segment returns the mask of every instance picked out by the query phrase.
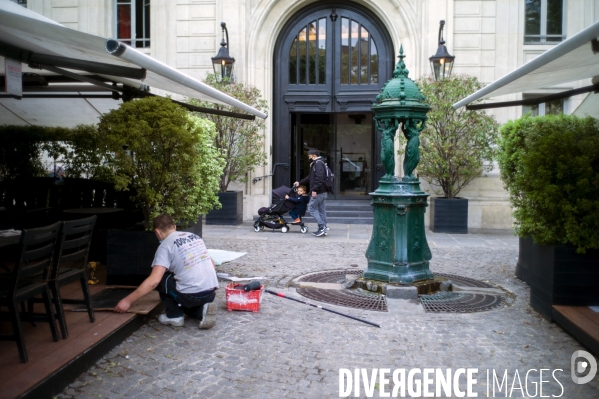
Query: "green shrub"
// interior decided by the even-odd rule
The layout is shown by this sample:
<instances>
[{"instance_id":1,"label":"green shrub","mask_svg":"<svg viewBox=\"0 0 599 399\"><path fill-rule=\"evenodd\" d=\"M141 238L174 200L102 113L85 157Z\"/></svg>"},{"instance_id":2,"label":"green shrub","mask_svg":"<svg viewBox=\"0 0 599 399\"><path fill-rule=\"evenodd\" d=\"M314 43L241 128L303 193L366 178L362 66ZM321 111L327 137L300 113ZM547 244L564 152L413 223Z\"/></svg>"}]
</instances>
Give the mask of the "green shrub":
<instances>
[{"instance_id":1,"label":"green shrub","mask_svg":"<svg viewBox=\"0 0 599 399\"><path fill-rule=\"evenodd\" d=\"M0 181L5 180L12 180L22 178L28 178L45 176L47 167L42 160L42 155L44 151L44 145L48 140L52 140L67 129L49 128L41 126L26 126L4 125L0 127L0 140L2 144L0 147Z\"/></svg>"},{"instance_id":2,"label":"green shrub","mask_svg":"<svg viewBox=\"0 0 599 399\"><path fill-rule=\"evenodd\" d=\"M205 113L199 113L200 116L213 122L216 127L215 145L224 156L225 164L220 180L219 187L220 192L226 192L231 182L247 183L249 172L254 170L257 166L265 165L267 157L265 150L264 136L263 132L266 125L265 120L260 118L250 120ZM262 97L260 92L257 88L239 83L231 82L228 78L218 82L214 74L208 74L205 81L209 85L230 96L237 99L258 110L266 112L267 108L267 103ZM189 103L202 107L235 112L240 112L236 108L209 102L201 102L190 98Z\"/></svg>"},{"instance_id":3,"label":"green shrub","mask_svg":"<svg viewBox=\"0 0 599 399\"><path fill-rule=\"evenodd\" d=\"M0 148L0 180L9 180L44 176L58 164L64 166L65 172L65 177L78 178L86 178L110 182L113 178L112 170L100 148L100 138L96 125L79 125L73 128L34 126L16 126L6 125L0 127L0 139L3 144ZM49 158L44 162L44 153Z\"/></svg>"},{"instance_id":4,"label":"green shrub","mask_svg":"<svg viewBox=\"0 0 599 399\"><path fill-rule=\"evenodd\" d=\"M435 190L435 194L450 198L454 198L469 183L492 169L492 163L496 156L496 142L498 138L498 124L492 116L483 111L470 111L465 108L453 109L452 104L483 87L476 77L465 75L454 75L436 82L432 77L421 78L416 82L431 108L427 115L428 119L424 129L420 135L420 161L417 167L418 174L432 186L439 186L441 190ZM401 147L405 142L403 135L399 134ZM404 148L398 152L403 155Z\"/></svg>"},{"instance_id":5,"label":"green shrub","mask_svg":"<svg viewBox=\"0 0 599 399\"><path fill-rule=\"evenodd\" d=\"M519 236L532 236L535 242L542 244L567 244L576 246L578 252L584 253L586 249L599 249L599 121L590 117L584 118L563 115L555 116L531 117L527 115L519 119L504 124L501 129L500 152L499 163L501 170L501 178L509 192L511 204L514 209L515 229Z\"/></svg>"},{"instance_id":6,"label":"green shrub","mask_svg":"<svg viewBox=\"0 0 599 399\"><path fill-rule=\"evenodd\" d=\"M135 200L141 208L144 215L146 229L151 229L151 223L154 217L162 213L167 213L177 220L183 222L197 220L198 215L205 214L219 204L217 195L219 179L224 165L222 157L214 145L215 124L190 115L187 110L165 98L159 97L147 97L141 99L125 102L119 108L101 116L98 129L105 147L103 152L111 156L110 164L115 168L115 188L125 190L131 187L135 189Z\"/></svg>"}]
</instances>

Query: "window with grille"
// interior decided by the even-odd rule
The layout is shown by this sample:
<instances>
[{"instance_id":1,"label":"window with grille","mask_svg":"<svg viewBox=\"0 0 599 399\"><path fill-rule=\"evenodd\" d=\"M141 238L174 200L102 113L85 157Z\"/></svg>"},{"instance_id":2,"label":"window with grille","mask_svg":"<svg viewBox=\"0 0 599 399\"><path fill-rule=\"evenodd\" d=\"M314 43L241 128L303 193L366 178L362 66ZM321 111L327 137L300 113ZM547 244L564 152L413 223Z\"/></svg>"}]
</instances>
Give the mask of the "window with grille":
<instances>
[{"instance_id":1,"label":"window with grille","mask_svg":"<svg viewBox=\"0 0 599 399\"><path fill-rule=\"evenodd\" d=\"M326 18L322 18L313 21L301 29L294 40L290 50L289 76L290 84L326 84L326 45L327 23Z\"/></svg>"},{"instance_id":2,"label":"window with grille","mask_svg":"<svg viewBox=\"0 0 599 399\"><path fill-rule=\"evenodd\" d=\"M133 47L142 48L150 47L150 0L116 0L116 25L117 37L120 41L130 45Z\"/></svg>"},{"instance_id":3,"label":"window with grille","mask_svg":"<svg viewBox=\"0 0 599 399\"><path fill-rule=\"evenodd\" d=\"M565 40L564 23L564 4L565 0L525 0L525 29L524 44L547 44L560 42Z\"/></svg>"},{"instance_id":4,"label":"window with grille","mask_svg":"<svg viewBox=\"0 0 599 399\"><path fill-rule=\"evenodd\" d=\"M378 83L378 62L377 49L375 44L367 29L358 22L347 18L341 18L341 85L364 84L374 84Z\"/></svg>"},{"instance_id":5,"label":"window with grille","mask_svg":"<svg viewBox=\"0 0 599 399\"><path fill-rule=\"evenodd\" d=\"M327 84L326 77L327 68L333 68L338 69L340 85L359 85L378 84L378 56L377 47L369 32L360 22L347 18L341 18L330 22L325 18L320 18L309 23L300 29L292 43L289 55L289 84L301 84L322 85ZM339 24L335 27L336 37L332 42L335 49L327 49L327 35L334 30L327 24ZM332 51L335 56L333 60L334 66L327 66L327 51Z\"/></svg>"}]
</instances>

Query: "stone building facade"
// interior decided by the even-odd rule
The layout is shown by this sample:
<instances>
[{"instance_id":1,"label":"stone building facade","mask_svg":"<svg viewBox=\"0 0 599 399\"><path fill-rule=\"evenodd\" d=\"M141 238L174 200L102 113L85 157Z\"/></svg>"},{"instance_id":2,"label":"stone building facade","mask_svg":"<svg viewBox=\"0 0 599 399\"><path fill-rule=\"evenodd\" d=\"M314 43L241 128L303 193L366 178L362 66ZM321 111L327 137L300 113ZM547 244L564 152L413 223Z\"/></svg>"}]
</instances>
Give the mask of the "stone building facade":
<instances>
[{"instance_id":1,"label":"stone building facade","mask_svg":"<svg viewBox=\"0 0 599 399\"><path fill-rule=\"evenodd\" d=\"M235 80L260 88L270 107L264 139L270 164L253 172L251 177L268 175L274 167L275 176L232 188L244 190L244 219L251 219L259 207L269 204L272 186L291 183L306 171L305 147L321 147L335 166L340 187L336 200L365 198L376 187L381 156L369 106L383 83L390 77L401 44L407 56L405 60L412 79L431 73L428 58L436 52L439 20L446 20L444 35L449 52L455 56L454 72L477 76L482 83L489 83L503 76L599 19L599 0L359 0L353 1L269 0L14 0L68 27L106 37L126 38L127 33L137 35L129 39L142 51L200 80L212 70L211 57L215 56L222 40L220 22L226 22L229 36L229 52L235 59ZM469 199L469 229L510 229L512 221L507 195L496 171L474 181L459 194ZM578 96L557 103L541 105L531 112L571 112L584 97ZM500 123L520 116L526 109L511 107L491 111ZM554 90L549 88L538 92L507 96L499 100L511 100L550 93ZM560 90L584 86L587 82L560 85Z\"/></svg>"}]
</instances>

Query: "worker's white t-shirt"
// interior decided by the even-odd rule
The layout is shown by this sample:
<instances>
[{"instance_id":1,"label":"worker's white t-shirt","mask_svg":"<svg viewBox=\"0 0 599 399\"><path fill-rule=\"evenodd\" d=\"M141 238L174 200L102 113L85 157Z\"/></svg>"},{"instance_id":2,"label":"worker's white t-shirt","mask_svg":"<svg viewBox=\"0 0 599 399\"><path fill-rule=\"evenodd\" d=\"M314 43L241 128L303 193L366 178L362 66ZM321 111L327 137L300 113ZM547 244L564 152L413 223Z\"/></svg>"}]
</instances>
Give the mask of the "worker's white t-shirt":
<instances>
[{"instance_id":1,"label":"worker's white t-shirt","mask_svg":"<svg viewBox=\"0 0 599 399\"><path fill-rule=\"evenodd\" d=\"M153 266L157 265L166 267L169 271L175 274L176 286L178 291L182 293L197 293L219 287L215 270L204 242L200 237L192 233L176 231L167 236L160 245L155 255Z\"/></svg>"}]
</instances>

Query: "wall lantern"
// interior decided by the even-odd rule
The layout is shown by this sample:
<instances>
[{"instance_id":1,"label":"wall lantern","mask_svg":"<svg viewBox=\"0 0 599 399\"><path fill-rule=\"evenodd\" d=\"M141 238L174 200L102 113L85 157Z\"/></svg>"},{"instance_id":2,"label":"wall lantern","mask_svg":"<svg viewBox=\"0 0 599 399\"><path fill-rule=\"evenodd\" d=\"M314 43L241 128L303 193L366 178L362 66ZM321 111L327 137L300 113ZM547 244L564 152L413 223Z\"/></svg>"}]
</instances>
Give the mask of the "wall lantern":
<instances>
[{"instance_id":1,"label":"wall lantern","mask_svg":"<svg viewBox=\"0 0 599 399\"><path fill-rule=\"evenodd\" d=\"M218 82L222 81L223 78L233 79L233 68L235 60L233 57L230 57L228 49L229 40L228 33L225 22L221 22L221 25L223 34L223 38L221 42L221 47L218 52L216 56L211 58L212 60L215 75Z\"/></svg>"},{"instance_id":2,"label":"wall lantern","mask_svg":"<svg viewBox=\"0 0 599 399\"><path fill-rule=\"evenodd\" d=\"M432 72L436 81L447 77L448 78L450 77L455 57L449 54L445 45L445 42L443 38L443 29L445 24L445 20L441 20L440 25L438 39L438 47L437 51L435 55L430 57L429 59L431 66Z\"/></svg>"}]
</instances>

